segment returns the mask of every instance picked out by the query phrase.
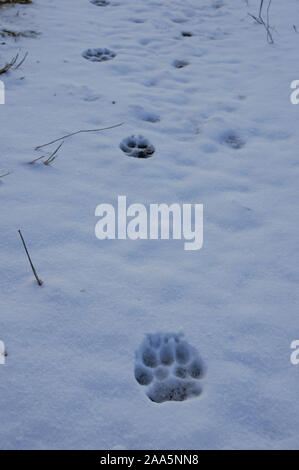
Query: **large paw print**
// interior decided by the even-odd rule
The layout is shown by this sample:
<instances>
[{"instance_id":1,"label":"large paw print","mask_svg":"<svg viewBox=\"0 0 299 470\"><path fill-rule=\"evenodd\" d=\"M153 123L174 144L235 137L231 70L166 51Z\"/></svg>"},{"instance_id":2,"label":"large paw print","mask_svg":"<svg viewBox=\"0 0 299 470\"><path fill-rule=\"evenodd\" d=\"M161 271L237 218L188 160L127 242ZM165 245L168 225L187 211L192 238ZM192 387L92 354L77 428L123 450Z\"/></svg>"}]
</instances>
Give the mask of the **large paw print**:
<instances>
[{"instance_id":1,"label":"large paw print","mask_svg":"<svg viewBox=\"0 0 299 470\"><path fill-rule=\"evenodd\" d=\"M204 375L204 368L196 350L183 339L183 334L168 334L159 333L147 335L136 353L135 374L135 378L139 384L146 387L146 393L150 400L157 403L162 403L166 401L183 401L196 396L200 395L202 390L198 381Z\"/></svg>"},{"instance_id":2,"label":"large paw print","mask_svg":"<svg viewBox=\"0 0 299 470\"><path fill-rule=\"evenodd\" d=\"M82 55L84 58L93 62L101 62L110 60L116 57L116 53L106 48L97 48L95 49L88 49L83 52Z\"/></svg>"},{"instance_id":3,"label":"large paw print","mask_svg":"<svg viewBox=\"0 0 299 470\"><path fill-rule=\"evenodd\" d=\"M147 139L141 135L133 135L126 138L121 142L120 146L121 150L129 156L140 158L149 158L154 154L155 150L154 146Z\"/></svg>"}]
</instances>

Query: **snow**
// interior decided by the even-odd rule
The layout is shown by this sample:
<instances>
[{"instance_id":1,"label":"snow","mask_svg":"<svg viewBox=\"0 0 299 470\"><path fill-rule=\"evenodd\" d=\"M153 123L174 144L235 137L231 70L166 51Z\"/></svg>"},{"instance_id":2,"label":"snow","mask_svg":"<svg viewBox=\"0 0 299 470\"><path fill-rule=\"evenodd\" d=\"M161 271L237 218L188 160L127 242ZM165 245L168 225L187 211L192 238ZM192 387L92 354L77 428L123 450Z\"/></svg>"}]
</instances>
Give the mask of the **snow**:
<instances>
[{"instance_id":1,"label":"snow","mask_svg":"<svg viewBox=\"0 0 299 470\"><path fill-rule=\"evenodd\" d=\"M264 27L249 17L248 13L258 14L258 1L173 0L112 0L105 8L83 0L35 0L33 4L0 8L1 28L41 33L30 38L1 38L0 53L1 66L17 54L30 53L21 67L1 76L6 88L6 104L0 106L1 146L0 174L12 173L0 179L1 211L1 265L0 340L6 344L6 365L1 366L0 403L1 409L0 448L5 449L298 449L299 403L298 399L299 369L290 363L290 343L298 338L298 158L299 136L297 126L299 109L290 103L291 81L298 79L298 36L293 27L299 17L299 1L271 2L270 21L273 26L274 45L268 44ZM118 195L126 195L129 203L204 204L204 245L200 251L183 251L181 240L98 240L95 235L95 208L102 203L116 204ZM186 341L197 350L206 367L199 396L180 402L153 403L134 378L135 354L147 333L184 332ZM123 122L122 126L100 132L80 134L66 139L52 165L27 164L41 155L51 156L58 143L36 152L33 148L72 132L109 126ZM128 157L118 146L131 135L142 135L156 150L148 160ZM108 49L117 55L103 62L88 61L81 55L89 49ZM33 277L17 231L22 231L43 286L39 287Z\"/></svg>"}]
</instances>

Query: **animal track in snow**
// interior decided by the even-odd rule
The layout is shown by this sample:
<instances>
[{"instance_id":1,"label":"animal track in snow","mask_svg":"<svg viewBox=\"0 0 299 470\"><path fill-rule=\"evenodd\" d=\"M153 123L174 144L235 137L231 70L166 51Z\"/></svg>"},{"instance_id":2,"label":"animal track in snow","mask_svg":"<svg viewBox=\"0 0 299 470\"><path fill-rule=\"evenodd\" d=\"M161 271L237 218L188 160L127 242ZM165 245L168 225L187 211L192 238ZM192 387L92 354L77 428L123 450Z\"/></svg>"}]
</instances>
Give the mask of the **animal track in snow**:
<instances>
[{"instance_id":1,"label":"animal track in snow","mask_svg":"<svg viewBox=\"0 0 299 470\"><path fill-rule=\"evenodd\" d=\"M116 53L106 48L98 48L94 49L88 49L81 54L84 58L93 62L100 62L107 61L113 59L116 55Z\"/></svg>"},{"instance_id":2,"label":"animal track in snow","mask_svg":"<svg viewBox=\"0 0 299 470\"><path fill-rule=\"evenodd\" d=\"M140 158L149 158L154 154L155 150L154 146L142 135L133 135L126 138L122 141L120 145L120 149L129 156Z\"/></svg>"},{"instance_id":3,"label":"animal track in snow","mask_svg":"<svg viewBox=\"0 0 299 470\"><path fill-rule=\"evenodd\" d=\"M172 18L171 21L178 24L180 24L190 21L186 18Z\"/></svg>"},{"instance_id":4,"label":"animal track in snow","mask_svg":"<svg viewBox=\"0 0 299 470\"><path fill-rule=\"evenodd\" d=\"M130 18L129 21L130 21L137 24L142 24L146 22L147 21L146 19L138 18Z\"/></svg>"},{"instance_id":5,"label":"animal track in snow","mask_svg":"<svg viewBox=\"0 0 299 470\"><path fill-rule=\"evenodd\" d=\"M217 9L222 8L224 5L224 1L222 0L213 0L212 4L212 8Z\"/></svg>"},{"instance_id":6,"label":"animal track in snow","mask_svg":"<svg viewBox=\"0 0 299 470\"><path fill-rule=\"evenodd\" d=\"M173 65L174 67L180 69L178 68L183 68L187 66L188 64L189 66L189 62L185 60L182 60L178 59L173 62Z\"/></svg>"},{"instance_id":7,"label":"animal track in snow","mask_svg":"<svg viewBox=\"0 0 299 470\"><path fill-rule=\"evenodd\" d=\"M164 333L148 334L136 353L135 374L136 381L141 385L146 387L146 393L150 400L157 403L162 403L168 401L183 401L200 395L202 390L198 381L204 375L204 367L195 348L189 345L183 338L183 334Z\"/></svg>"},{"instance_id":8,"label":"animal track in snow","mask_svg":"<svg viewBox=\"0 0 299 470\"><path fill-rule=\"evenodd\" d=\"M154 112L148 109L145 109L141 106L137 106L139 105L135 106L132 106L132 109L137 118L150 123L156 123L161 121L160 116Z\"/></svg>"},{"instance_id":9,"label":"animal track in snow","mask_svg":"<svg viewBox=\"0 0 299 470\"><path fill-rule=\"evenodd\" d=\"M160 118L157 114L148 112L150 113L144 113L142 117L141 115L141 119L146 122L155 123L160 122Z\"/></svg>"},{"instance_id":10,"label":"animal track in snow","mask_svg":"<svg viewBox=\"0 0 299 470\"><path fill-rule=\"evenodd\" d=\"M243 148L246 142L239 136L234 134L230 134L226 136L225 137L223 140L224 143L230 147L236 150Z\"/></svg>"},{"instance_id":11,"label":"animal track in snow","mask_svg":"<svg viewBox=\"0 0 299 470\"><path fill-rule=\"evenodd\" d=\"M204 129L205 133L210 139L228 147L235 150L239 150L243 148L246 144L246 137L247 133L241 128L233 128L232 126L228 126L227 122L223 119L218 116L206 119L204 125ZM225 107L228 112L228 105L221 106L222 110Z\"/></svg>"},{"instance_id":12,"label":"animal track in snow","mask_svg":"<svg viewBox=\"0 0 299 470\"><path fill-rule=\"evenodd\" d=\"M90 0L90 4L91 3L97 6L101 6L104 7L109 5L110 3L109 1L105 0Z\"/></svg>"}]
</instances>

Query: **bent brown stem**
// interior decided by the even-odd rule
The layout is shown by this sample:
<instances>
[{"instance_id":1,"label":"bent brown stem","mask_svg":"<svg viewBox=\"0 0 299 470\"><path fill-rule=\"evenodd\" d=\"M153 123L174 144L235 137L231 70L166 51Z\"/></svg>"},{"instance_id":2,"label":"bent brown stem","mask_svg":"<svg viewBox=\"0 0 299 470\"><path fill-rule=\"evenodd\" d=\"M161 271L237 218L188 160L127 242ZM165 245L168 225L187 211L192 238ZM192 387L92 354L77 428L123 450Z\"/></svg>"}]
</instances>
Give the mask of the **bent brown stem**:
<instances>
[{"instance_id":1,"label":"bent brown stem","mask_svg":"<svg viewBox=\"0 0 299 470\"><path fill-rule=\"evenodd\" d=\"M69 137L76 135L80 133L83 133L96 132L111 129L122 126L125 123L120 123L115 125L103 128L94 129L84 130L80 130L66 135L60 138L54 140L50 142L36 147L35 150L38 150L47 146L55 143L61 140L63 140Z\"/></svg>"}]
</instances>

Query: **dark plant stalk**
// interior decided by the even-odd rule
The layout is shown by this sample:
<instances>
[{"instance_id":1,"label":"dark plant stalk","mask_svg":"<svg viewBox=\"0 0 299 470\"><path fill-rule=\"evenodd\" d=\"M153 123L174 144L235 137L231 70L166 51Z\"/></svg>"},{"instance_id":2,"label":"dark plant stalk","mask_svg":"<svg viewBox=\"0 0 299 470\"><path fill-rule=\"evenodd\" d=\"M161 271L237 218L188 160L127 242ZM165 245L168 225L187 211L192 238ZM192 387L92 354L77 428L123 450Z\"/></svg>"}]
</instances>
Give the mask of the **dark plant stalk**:
<instances>
[{"instance_id":1,"label":"dark plant stalk","mask_svg":"<svg viewBox=\"0 0 299 470\"><path fill-rule=\"evenodd\" d=\"M21 232L21 230L18 230L20 236L26 253L31 267L34 275L39 286L42 286L43 283L39 278L37 274L31 259L25 242L23 236Z\"/></svg>"}]
</instances>

